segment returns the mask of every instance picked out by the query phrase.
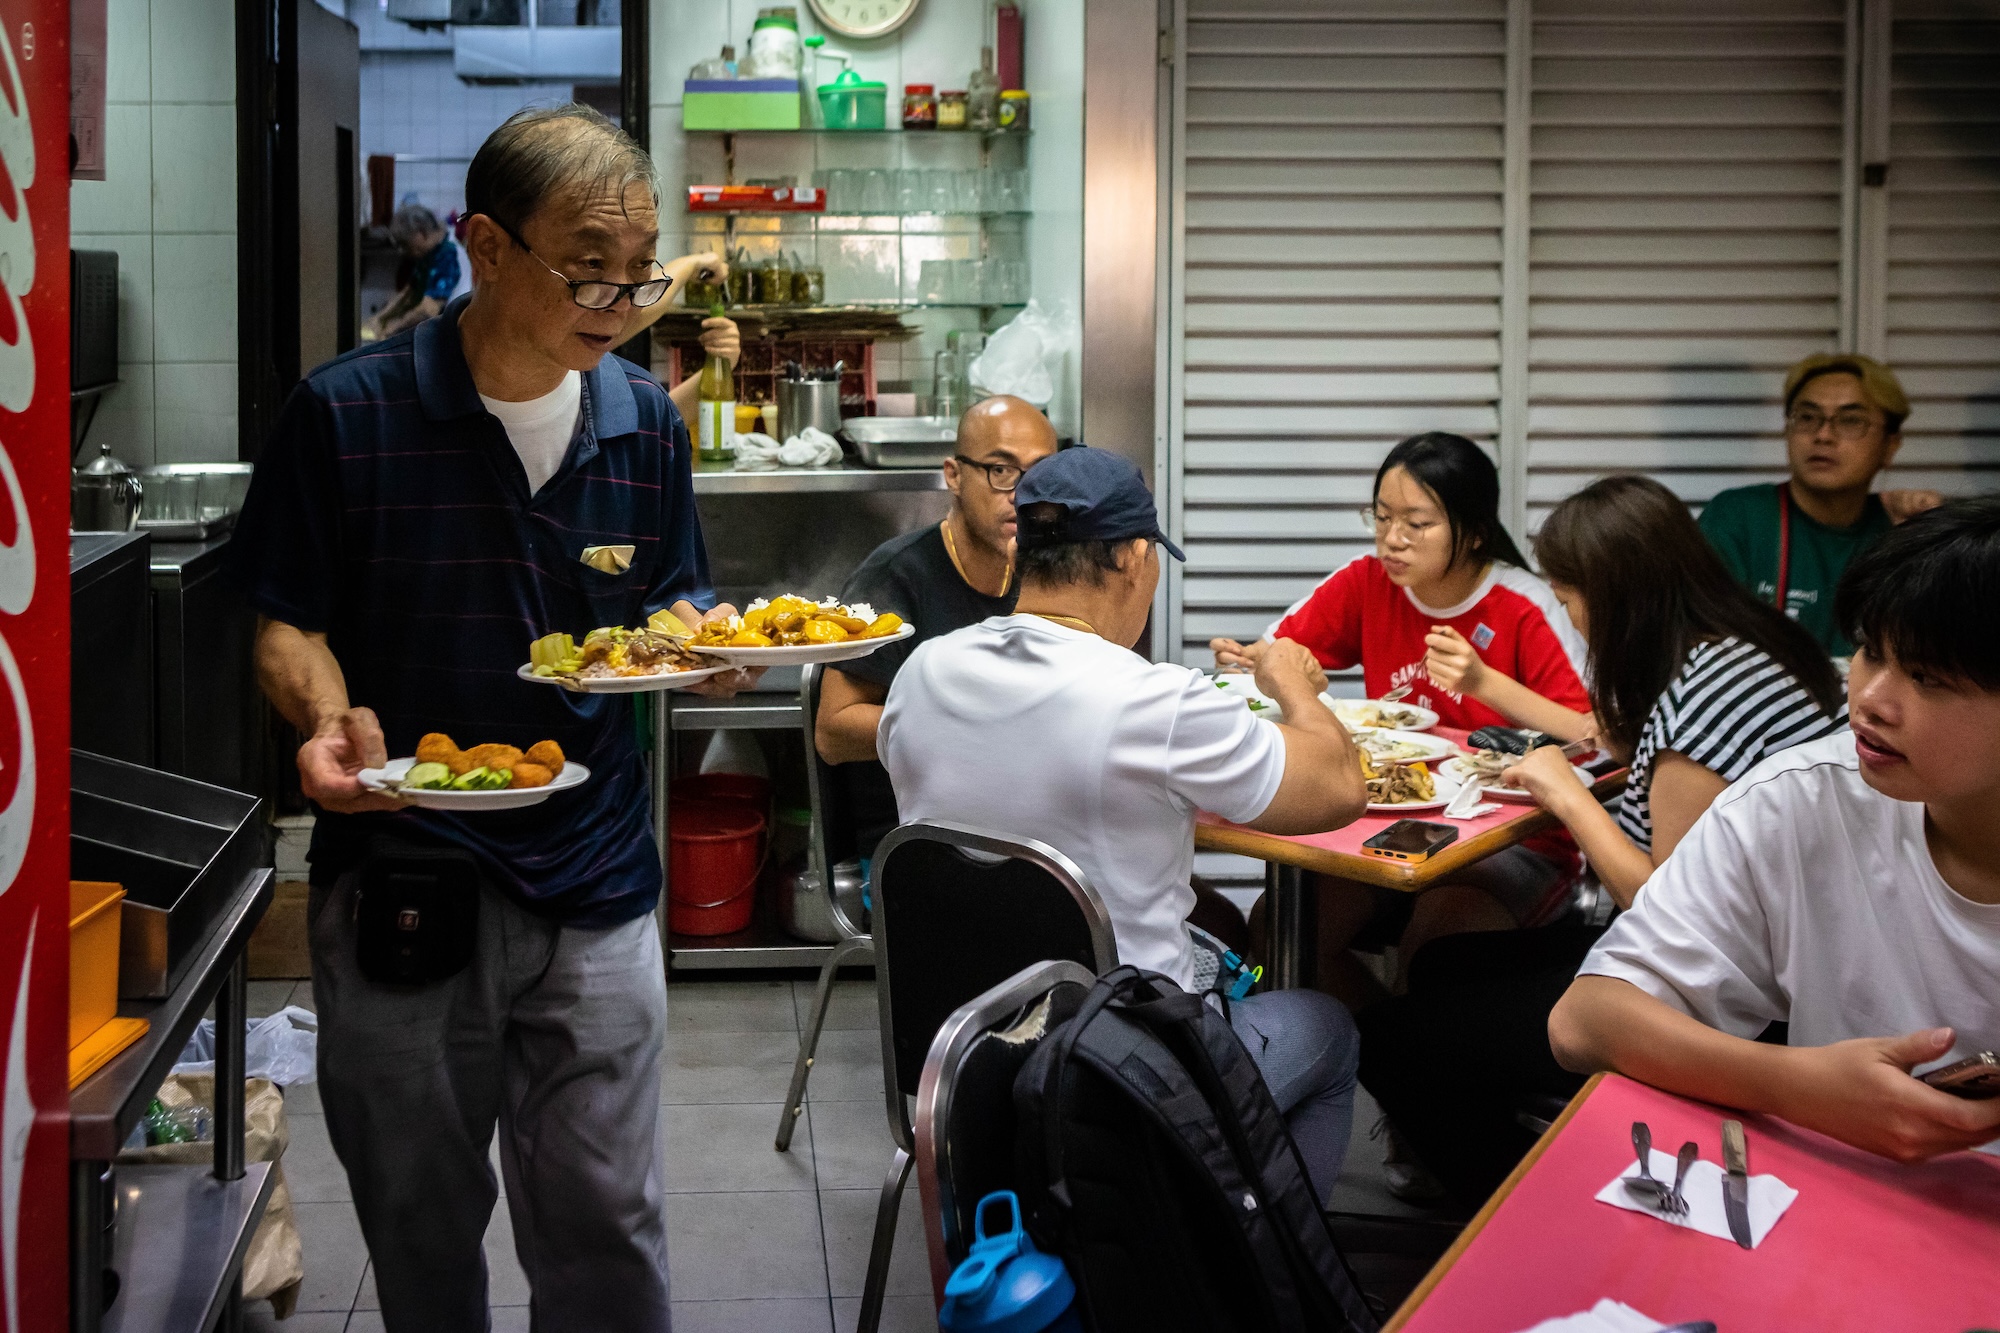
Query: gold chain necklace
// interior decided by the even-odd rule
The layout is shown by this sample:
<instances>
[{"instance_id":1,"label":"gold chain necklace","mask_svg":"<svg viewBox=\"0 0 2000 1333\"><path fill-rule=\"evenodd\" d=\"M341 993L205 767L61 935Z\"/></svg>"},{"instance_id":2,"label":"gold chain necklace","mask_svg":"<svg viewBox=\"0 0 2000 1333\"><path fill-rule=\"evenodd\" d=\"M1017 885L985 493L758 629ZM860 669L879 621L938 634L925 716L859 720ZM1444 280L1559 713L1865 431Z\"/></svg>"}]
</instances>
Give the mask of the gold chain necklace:
<instances>
[{"instance_id":1,"label":"gold chain necklace","mask_svg":"<svg viewBox=\"0 0 2000 1333\"><path fill-rule=\"evenodd\" d=\"M1028 614L1055 622L1078 627L1087 632L1093 634L1099 633L1093 624L1081 618L1050 613L1028 612Z\"/></svg>"},{"instance_id":2,"label":"gold chain necklace","mask_svg":"<svg viewBox=\"0 0 2000 1333\"><path fill-rule=\"evenodd\" d=\"M964 582L976 592L986 595L967 573L956 550L949 519L941 521L940 527L949 558L956 571ZM1011 563L1003 573L1003 581L999 593L991 595L999 598L1005 597L1011 585L1012 568Z\"/></svg>"}]
</instances>

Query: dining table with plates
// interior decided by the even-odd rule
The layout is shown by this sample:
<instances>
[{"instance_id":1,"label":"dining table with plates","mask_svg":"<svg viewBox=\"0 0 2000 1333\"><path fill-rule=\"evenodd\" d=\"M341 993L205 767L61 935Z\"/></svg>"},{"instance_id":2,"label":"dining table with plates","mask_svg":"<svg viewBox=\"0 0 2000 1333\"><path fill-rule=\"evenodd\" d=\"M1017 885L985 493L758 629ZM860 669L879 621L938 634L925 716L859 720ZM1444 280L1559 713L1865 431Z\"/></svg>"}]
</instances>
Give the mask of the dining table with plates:
<instances>
[{"instance_id":1,"label":"dining table with plates","mask_svg":"<svg viewBox=\"0 0 2000 1333\"><path fill-rule=\"evenodd\" d=\"M1420 892L1466 866L1561 825L1529 798L1488 802L1497 807L1467 819L1443 819L1436 806L1412 807L1407 814L1375 808L1343 828L1315 834L1285 835L1262 832L1203 812L1196 817L1195 850L1233 853L1264 861L1269 938L1267 980L1275 988L1310 986L1315 980L1316 904L1305 890L1305 872L1315 872L1411 893ZM1368 854L1361 845L1403 817L1447 823L1458 831L1456 839L1421 862L1410 863ZM1626 777L1622 769L1594 776L1592 794L1607 802L1623 792ZM1467 731L1439 726L1424 732L1469 753Z\"/></svg>"}]
</instances>

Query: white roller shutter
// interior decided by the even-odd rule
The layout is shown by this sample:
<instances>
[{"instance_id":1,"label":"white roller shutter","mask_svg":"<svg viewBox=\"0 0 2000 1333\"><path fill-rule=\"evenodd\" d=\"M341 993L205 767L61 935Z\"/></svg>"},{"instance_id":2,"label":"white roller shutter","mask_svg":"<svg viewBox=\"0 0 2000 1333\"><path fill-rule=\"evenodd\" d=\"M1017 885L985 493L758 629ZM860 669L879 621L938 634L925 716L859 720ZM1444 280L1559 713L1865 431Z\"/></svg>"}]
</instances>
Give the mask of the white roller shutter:
<instances>
[{"instance_id":1,"label":"white roller shutter","mask_svg":"<svg viewBox=\"0 0 2000 1333\"><path fill-rule=\"evenodd\" d=\"M1644 469L1696 504L1725 488L1783 475L1780 387L1785 369L1802 355L1835 348L1840 330L1845 23L1843 0L1540 0L1534 5L1530 185L1528 527L1559 499L1609 470Z\"/></svg>"},{"instance_id":2,"label":"white roller shutter","mask_svg":"<svg viewBox=\"0 0 2000 1333\"><path fill-rule=\"evenodd\" d=\"M1426 429L1452 429L1489 443L1497 433L1505 0L1467 0L1346 6L1285 0L1249 5L1193 0L1187 14L1176 131L1182 214L1172 335L1182 351L1175 374L1176 517L1189 554L1167 655L1206 664L1211 636L1250 637L1328 573L1370 544L1356 509L1367 502L1373 470L1396 439Z\"/></svg>"},{"instance_id":3,"label":"white roller shutter","mask_svg":"<svg viewBox=\"0 0 2000 1333\"><path fill-rule=\"evenodd\" d=\"M1992 490L2000 472L2000 13L1989 6L1980 20L1966 19L1967 6L1954 0L1896 0L1892 30L1889 120L1886 352L1913 402L1902 451L1892 477L1898 485L1930 485L1954 494Z\"/></svg>"}]
</instances>

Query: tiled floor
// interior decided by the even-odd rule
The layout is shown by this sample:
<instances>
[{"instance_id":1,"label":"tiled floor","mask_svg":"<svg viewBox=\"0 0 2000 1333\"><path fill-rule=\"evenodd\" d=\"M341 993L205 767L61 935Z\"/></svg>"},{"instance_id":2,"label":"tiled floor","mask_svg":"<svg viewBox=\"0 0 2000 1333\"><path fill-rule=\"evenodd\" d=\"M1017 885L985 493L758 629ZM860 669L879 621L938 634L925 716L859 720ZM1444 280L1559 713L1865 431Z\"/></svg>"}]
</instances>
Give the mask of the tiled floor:
<instances>
[{"instance_id":1,"label":"tiled floor","mask_svg":"<svg viewBox=\"0 0 2000 1333\"><path fill-rule=\"evenodd\" d=\"M676 979L671 986L662 1097L666 1112L669 1252L676 1333L828 1333L855 1328L877 1195L892 1150L883 1109L874 991L867 981L839 984L809 1086L807 1108L788 1154L773 1151L772 1137L812 991L811 981ZM314 1084L304 1084L286 1094L291 1137L285 1163L303 1242L306 1276L296 1314L279 1324L263 1301L246 1311L248 1329L289 1333L370 1333L383 1327L345 1177L330 1147ZM905 1194L882 1328L888 1333L935 1330L915 1179ZM498 1206L486 1237L495 1333L526 1333L528 1290L514 1255L508 1213ZM1353 1152L1333 1206L1355 1211L1406 1212L1380 1188L1380 1152L1365 1135L1375 1111L1362 1095ZM292 1003L312 1008L310 982L254 982L249 1011L260 1016Z\"/></svg>"}]
</instances>

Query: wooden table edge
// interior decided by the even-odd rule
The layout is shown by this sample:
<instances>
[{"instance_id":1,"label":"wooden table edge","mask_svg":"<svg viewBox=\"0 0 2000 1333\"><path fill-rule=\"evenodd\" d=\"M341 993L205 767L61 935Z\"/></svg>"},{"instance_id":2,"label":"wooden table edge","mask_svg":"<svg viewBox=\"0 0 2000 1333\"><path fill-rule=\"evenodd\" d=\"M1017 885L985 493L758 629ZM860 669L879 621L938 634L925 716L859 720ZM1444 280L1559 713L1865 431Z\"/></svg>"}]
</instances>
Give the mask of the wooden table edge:
<instances>
[{"instance_id":1,"label":"wooden table edge","mask_svg":"<svg viewBox=\"0 0 2000 1333\"><path fill-rule=\"evenodd\" d=\"M1231 852L1258 859L1407 892L1417 892L1461 868L1560 825L1545 809L1484 830L1452 845L1416 866L1376 857L1321 848L1284 837L1235 826L1196 823L1195 846L1198 850ZM1600 781L1595 789L1604 802L1623 792L1626 780L1622 772Z\"/></svg>"},{"instance_id":2,"label":"wooden table edge","mask_svg":"<svg viewBox=\"0 0 2000 1333\"><path fill-rule=\"evenodd\" d=\"M1591 1076L1481 1208L1465 1228L1383 1327L1382 1333L1397 1333L1418 1310L1425 1299L1436 1288L1518 1184L1532 1168L1606 1076L1601 1072Z\"/></svg>"}]
</instances>

